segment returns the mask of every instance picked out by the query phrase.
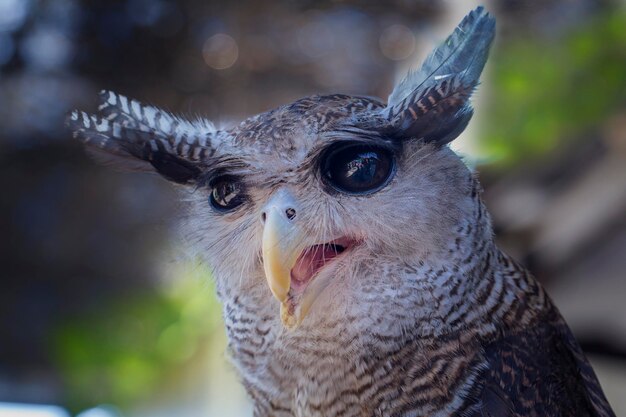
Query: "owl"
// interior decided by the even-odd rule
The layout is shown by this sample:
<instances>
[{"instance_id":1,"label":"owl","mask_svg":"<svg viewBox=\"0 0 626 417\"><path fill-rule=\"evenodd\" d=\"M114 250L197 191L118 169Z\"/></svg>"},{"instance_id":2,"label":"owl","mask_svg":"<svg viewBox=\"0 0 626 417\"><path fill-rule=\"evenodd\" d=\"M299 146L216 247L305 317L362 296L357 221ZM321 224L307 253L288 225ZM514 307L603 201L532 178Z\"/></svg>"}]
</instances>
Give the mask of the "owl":
<instances>
[{"instance_id":1,"label":"owl","mask_svg":"<svg viewBox=\"0 0 626 417\"><path fill-rule=\"evenodd\" d=\"M212 269L228 335L230 358L254 405L254 417L417 416L614 416L591 367L550 298L529 272L497 248L477 178L447 145L463 131L474 114L469 100L478 83L495 31L495 20L480 7L467 15L446 41L429 55L419 70L410 72L393 90L386 103L375 98L335 94L311 96L246 119L235 127L220 130L205 120L189 121L107 90L102 92L96 114L74 111L68 118L68 125L92 153L122 167L158 173L180 188L181 197L189 201L193 245Z\"/></svg>"}]
</instances>

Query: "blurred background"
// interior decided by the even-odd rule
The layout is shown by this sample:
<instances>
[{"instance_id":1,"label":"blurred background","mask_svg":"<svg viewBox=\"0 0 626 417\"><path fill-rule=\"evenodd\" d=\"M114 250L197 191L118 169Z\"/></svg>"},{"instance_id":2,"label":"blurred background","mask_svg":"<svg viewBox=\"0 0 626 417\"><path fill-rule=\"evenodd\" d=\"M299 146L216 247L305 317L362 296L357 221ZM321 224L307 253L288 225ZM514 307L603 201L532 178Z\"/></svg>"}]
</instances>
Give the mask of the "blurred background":
<instances>
[{"instance_id":1,"label":"blurred background","mask_svg":"<svg viewBox=\"0 0 626 417\"><path fill-rule=\"evenodd\" d=\"M0 179L3 191L0 198L0 416L159 417L250 416L250 407L225 356L225 338L208 268L183 255L185 250L177 230L177 197L167 183L156 176L116 173L94 164L63 128L64 115L71 108L95 109L98 90L105 88L187 115L203 115L222 126L312 93L343 92L387 97L397 76L427 54L477 2L416 0L364 1L256 1L220 2L206 0L0 0ZM476 116L470 128L453 145L480 174L501 245L543 281L590 357L617 415L626 415L626 3L622 0L492 0L483 2L498 18L498 36L476 99ZM19 404L46 404L37 411Z\"/></svg>"}]
</instances>

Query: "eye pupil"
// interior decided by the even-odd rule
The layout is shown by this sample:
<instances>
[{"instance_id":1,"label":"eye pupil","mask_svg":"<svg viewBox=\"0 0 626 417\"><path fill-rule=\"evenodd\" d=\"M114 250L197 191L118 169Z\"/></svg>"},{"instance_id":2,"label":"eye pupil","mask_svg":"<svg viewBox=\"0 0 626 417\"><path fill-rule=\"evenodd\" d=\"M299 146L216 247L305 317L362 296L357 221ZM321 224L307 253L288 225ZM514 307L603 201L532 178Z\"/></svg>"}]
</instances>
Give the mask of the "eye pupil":
<instances>
[{"instance_id":1,"label":"eye pupil","mask_svg":"<svg viewBox=\"0 0 626 417\"><path fill-rule=\"evenodd\" d=\"M341 144L330 148L322 158L322 173L327 183L337 190L349 194L369 194L377 191L384 187L394 172L395 164L392 153L385 148L359 144Z\"/></svg>"},{"instance_id":2,"label":"eye pupil","mask_svg":"<svg viewBox=\"0 0 626 417\"><path fill-rule=\"evenodd\" d=\"M209 199L212 206L215 210L223 212L232 210L242 204L244 199L243 196L241 184L234 179L230 178L221 178L214 181Z\"/></svg>"}]
</instances>

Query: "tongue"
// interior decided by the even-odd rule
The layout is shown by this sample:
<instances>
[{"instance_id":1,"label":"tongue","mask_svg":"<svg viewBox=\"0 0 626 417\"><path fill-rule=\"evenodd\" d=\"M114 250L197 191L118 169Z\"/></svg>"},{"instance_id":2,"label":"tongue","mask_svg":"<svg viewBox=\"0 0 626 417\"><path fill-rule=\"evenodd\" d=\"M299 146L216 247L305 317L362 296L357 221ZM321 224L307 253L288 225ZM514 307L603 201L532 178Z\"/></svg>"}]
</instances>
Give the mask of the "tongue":
<instances>
[{"instance_id":1,"label":"tongue","mask_svg":"<svg viewBox=\"0 0 626 417\"><path fill-rule=\"evenodd\" d=\"M328 245L316 245L309 248L301 254L291 271L292 285L296 290L309 282L315 273L329 261L337 255L337 252L334 246Z\"/></svg>"}]
</instances>

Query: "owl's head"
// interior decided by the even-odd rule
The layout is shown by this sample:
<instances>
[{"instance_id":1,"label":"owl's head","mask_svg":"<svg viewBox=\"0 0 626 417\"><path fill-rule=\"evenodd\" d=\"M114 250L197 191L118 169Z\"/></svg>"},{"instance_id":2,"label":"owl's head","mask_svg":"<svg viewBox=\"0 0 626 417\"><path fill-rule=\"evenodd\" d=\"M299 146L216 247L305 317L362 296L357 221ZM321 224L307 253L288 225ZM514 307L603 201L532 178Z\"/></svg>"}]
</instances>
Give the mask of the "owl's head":
<instances>
[{"instance_id":1,"label":"owl's head","mask_svg":"<svg viewBox=\"0 0 626 417\"><path fill-rule=\"evenodd\" d=\"M256 292L260 303L280 307L281 321L289 328L299 326L308 315L322 321L326 312L363 308L365 292L385 293L399 284L380 277L394 276L391 269L429 258L444 256L453 229L471 212L471 174L460 160L446 145L460 134L473 115L469 99L478 82L494 33L494 20L480 8L469 13L443 45L433 51L419 70L412 72L395 87L386 104L373 98L340 95L312 96L247 119L234 128L217 130L207 121L190 122L108 91L102 92L97 115L76 111L69 116L70 128L95 154L119 165L158 172L167 179L182 186L193 207L193 232L197 248L213 267L221 294Z\"/></svg>"}]
</instances>

